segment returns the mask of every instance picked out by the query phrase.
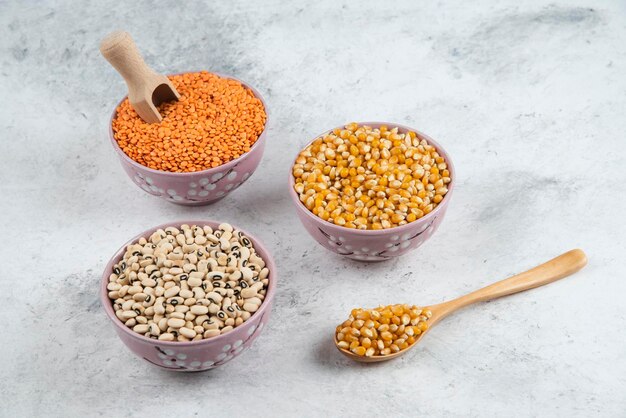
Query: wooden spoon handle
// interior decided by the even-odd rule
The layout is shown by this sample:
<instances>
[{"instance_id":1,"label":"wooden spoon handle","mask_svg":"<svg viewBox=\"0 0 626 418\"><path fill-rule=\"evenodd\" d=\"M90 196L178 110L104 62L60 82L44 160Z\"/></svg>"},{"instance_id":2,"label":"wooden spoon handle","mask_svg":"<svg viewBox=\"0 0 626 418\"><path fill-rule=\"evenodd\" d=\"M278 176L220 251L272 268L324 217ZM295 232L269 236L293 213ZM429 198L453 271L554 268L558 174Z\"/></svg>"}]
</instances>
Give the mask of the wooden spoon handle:
<instances>
[{"instance_id":1,"label":"wooden spoon handle","mask_svg":"<svg viewBox=\"0 0 626 418\"><path fill-rule=\"evenodd\" d=\"M100 50L102 54L122 76L128 85L129 91L136 89L141 89L145 82L153 77L158 76L144 61L131 36L126 32L122 31L118 31L110 34L103 39L100 45Z\"/></svg>"},{"instance_id":2,"label":"wooden spoon handle","mask_svg":"<svg viewBox=\"0 0 626 418\"><path fill-rule=\"evenodd\" d=\"M485 287L453 300L432 306L433 315L437 316L436 321L441 319L450 313L474 303L486 301L524 291L548 284L577 272L585 266L587 262L587 258L584 252L579 249L574 249L563 254L549 261L531 269Z\"/></svg>"}]
</instances>

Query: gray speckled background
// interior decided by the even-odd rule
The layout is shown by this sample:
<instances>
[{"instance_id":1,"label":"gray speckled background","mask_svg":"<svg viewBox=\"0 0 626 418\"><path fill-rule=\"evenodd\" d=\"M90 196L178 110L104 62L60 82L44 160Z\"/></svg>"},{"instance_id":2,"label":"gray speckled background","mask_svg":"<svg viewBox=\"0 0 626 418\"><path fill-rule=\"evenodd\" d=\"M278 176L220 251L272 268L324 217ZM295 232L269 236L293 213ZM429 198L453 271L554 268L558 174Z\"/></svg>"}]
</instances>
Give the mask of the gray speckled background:
<instances>
[{"instance_id":1,"label":"gray speckled background","mask_svg":"<svg viewBox=\"0 0 626 418\"><path fill-rule=\"evenodd\" d=\"M0 213L3 239L1 272L0 415L13 416L320 416L624 416L626 410L625 218L626 206L626 5L620 1L501 1L399 2L384 7L377 1L342 2L40 1L0 0ZM98 279L109 256L132 235L164 221L196 217L228 220L259 235L274 253L281 273L274 317L253 348L226 366L208 373L181 376L154 369L129 353L115 335L97 300ZM108 142L106 127L113 106L125 92L124 82L97 52L100 38L117 27L130 31L151 65L163 72L207 69L237 76L254 84L265 96L271 113L266 154L260 168L244 186L214 206L193 209L174 206L144 193L126 178ZM287 195L288 166L300 147L321 131L352 120L388 120L413 126L436 138L452 155L458 171L458 187L441 230L418 251L394 261L369 265L339 259L315 244L299 224ZM417 349L396 362L371 366L349 363L331 345L332 328L354 307L406 301L419 304L437 303L518 272L576 246L586 249L591 263L583 272L547 287L467 309L438 325Z\"/></svg>"}]
</instances>

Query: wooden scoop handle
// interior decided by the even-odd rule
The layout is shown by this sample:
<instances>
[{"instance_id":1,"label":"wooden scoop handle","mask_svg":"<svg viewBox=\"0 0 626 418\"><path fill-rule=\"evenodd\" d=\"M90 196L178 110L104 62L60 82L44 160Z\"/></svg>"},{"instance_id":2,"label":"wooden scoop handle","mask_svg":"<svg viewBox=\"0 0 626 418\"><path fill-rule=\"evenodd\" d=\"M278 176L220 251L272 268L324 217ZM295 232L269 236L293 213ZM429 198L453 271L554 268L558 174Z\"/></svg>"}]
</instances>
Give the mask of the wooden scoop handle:
<instances>
[{"instance_id":1,"label":"wooden scoop handle","mask_svg":"<svg viewBox=\"0 0 626 418\"><path fill-rule=\"evenodd\" d=\"M158 75L145 63L131 36L126 32L122 31L118 31L110 34L103 39L100 45L100 50L102 54L122 76L126 82L130 91L140 88L145 84L145 80L148 80Z\"/></svg>"},{"instance_id":2,"label":"wooden scoop handle","mask_svg":"<svg viewBox=\"0 0 626 418\"><path fill-rule=\"evenodd\" d=\"M587 258L584 252L579 249L574 249L563 254L545 263L531 269L485 287L453 300L436 305L431 306L435 322L455 311L474 303L486 301L524 291L548 284L570 275L582 269L587 264Z\"/></svg>"}]
</instances>

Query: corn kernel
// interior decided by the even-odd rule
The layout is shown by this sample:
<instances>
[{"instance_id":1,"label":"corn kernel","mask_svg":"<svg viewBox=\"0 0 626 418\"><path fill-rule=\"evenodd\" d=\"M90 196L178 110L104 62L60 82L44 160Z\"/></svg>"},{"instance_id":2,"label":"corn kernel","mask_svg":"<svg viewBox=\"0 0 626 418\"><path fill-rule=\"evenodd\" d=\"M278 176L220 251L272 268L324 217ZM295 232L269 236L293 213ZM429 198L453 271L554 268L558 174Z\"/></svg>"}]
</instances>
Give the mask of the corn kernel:
<instances>
[{"instance_id":1,"label":"corn kernel","mask_svg":"<svg viewBox=\"0 0 626 418\"><path fill-rule=\"evenodd\" d=\"M337 326L335 332L338 347L361 356L383 356L402 351L408 348L417 341L418 337L428 329L427 321L432 315L431 310L423 310L415 306L396 304L398 305L382 306L372 309L353 309L348 320Z\"/></svg>"},{"instance_id":2,"label":"corn kernel","mask_svg":"<svg viewBox=\"0 0 626 418\"><path fill-rule=\"evenodd\" d=\"M427 141L419 138L414 132L402 133L395 127L382 126L377 129L353 123L317 138L301 152L292 168L295 189L305 207L324 220L344 227L376 230L392 228L414 222L432 211L444 199L451 181L447 163ZM334 201L343 208L340 217L333 213L337 206L328 207ZM386 211L381 213L373 208Z\"/></svg>"}]
</instances>

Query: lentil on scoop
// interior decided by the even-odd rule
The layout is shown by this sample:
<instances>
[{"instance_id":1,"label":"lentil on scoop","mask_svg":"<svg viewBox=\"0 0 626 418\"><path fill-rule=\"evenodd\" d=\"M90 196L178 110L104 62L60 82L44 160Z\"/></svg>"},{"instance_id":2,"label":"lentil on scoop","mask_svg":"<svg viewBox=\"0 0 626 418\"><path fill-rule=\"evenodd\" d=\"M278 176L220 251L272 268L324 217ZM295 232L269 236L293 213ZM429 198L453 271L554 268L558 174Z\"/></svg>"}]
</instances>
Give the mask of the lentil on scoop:
<instances>
[{"instance_id":1,"label":"lentil on scoop","mask_svg":"<svg viewBox=\"0 0 626 418\"><path fill-rule=\"evenodd\" d=\"M400 133L397 127L390 129L384 125L378 128L350 123L343 129L336 129L316 139L299 154L292 169L295 184L294 188L305 207L323 220L349 228L378 230L396 227L412 222L428 214L441 202L448 191L447 186L451 180L446 160L424 139L420 139L415 132Z\"/></svg>"},{"instance_id":2,"label":"lentil on scoop","mask_svg":"<svg viewBox=\"0 0 626 418\"><path fill-rule=\"evenodd\" d=\"M421 334L428 329L427 321L432 315L431 311L422 309L415 306L397 304L397 305L380 306L374 309L353 309L349 318L336 328L337 347L350 351L358 356L383 356L398 352L405 349L414 344Z\"/></svg>"},{"instance_id":3,"label":"lentil on scoop","mask_svg":"<svg viewBox=\"0 0 626 418\"><path fill-rule=\"evenodd\" d=\"M147 337L167 341L185 341L207 339L230 331L250 318L259 308L265 299L270 273L263 260L257 253L250 239L230 225L223 223L215 230L208 226L184 225L157 230L147 239L143 237L133 244L128 245L122 259L113 268L107 287L117 317L134 331Z\"/></svg>"},{"instance_id":4,"label":"lentil on scoop","mask_svg":"<svg viewBox=\"0 0 626 418\"><path fill-rule=\"evenodd\" d=\"M119 106L112 123L113 135L123 152L139 164L157 170L173 172L194 172L216 167L239 157L250 149L264 130L266 115L262 102L252 92L238 81L225 78L204 71L168 76L182 97L177 101L163 103L157 107L163 118L160 123L145 123L132 108L127 97Z\"/></svg>"}]
</instances>

